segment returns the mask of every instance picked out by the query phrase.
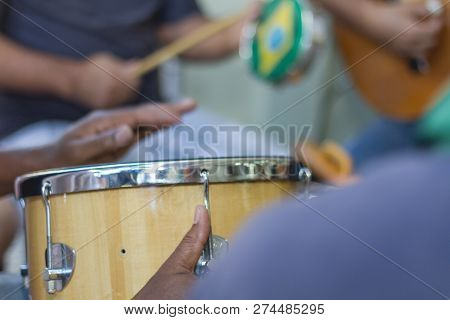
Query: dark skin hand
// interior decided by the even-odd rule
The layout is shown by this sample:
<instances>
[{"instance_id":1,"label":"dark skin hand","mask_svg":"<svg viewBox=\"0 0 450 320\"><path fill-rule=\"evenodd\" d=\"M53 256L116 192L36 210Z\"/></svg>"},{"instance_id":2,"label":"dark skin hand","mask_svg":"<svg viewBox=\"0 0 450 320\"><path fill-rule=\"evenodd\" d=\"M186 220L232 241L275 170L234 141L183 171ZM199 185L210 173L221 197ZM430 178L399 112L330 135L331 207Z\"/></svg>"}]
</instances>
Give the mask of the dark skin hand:
<instances>
[{"instance_id":1,"label":"dark skin hand","mask_svg":"<svg viewBox=\"0 0 450 320\"><path fill-rule=\"evenodd\" d=\"M137 61L131 60L124 60L109 53L99 52L82 60L70 59L53 55L28 48L0 34L0 68L2 72L0 76L0 88L12 92L30 94L42 94L49 95L79 104L89 109L103 109L121 106L135 98L138 94L141 82L135 75L139 65Z\"/></svg>"},{"instance_id":2,"label":"dark skin hand","mask_svg":"<svg viewBox=\"0 0 450 320\"><path fill-rule=\"evenodd\" d=\"M34 171L58 167L98 163L113 162L122 156L140 138L138 129L146 128L150 133L162 128L178 123L183 114L194 109L197 104L193 101L185 101L177 104L168 104L156 106L152 104L147 104L133 108L117 109L113 111L97 111L72 125L61 138L54 143L43 147L15 150L0 151L0 180L0 196L13 191L14 181L17 176ZM9 199L5 198L0 203L4 210L0 212L0 270L3 255L13 238L18 225L17 216L14 206L9 205Z\"/></svg>"},{"instance_id":3,"label":"dark skin hand","mask_svg":"<svg viewBox=\"0 0 450 320\"><path fill-rule=\"evenodd\" d=\"M196 264L208 239L211 228L208 212L204 206L198 206L195 213L194 224L185 236L180 244L169 258L161 267L134 299L137 300L173 300L186 299L189 291L197 279L194 273Z\"/></svg>"},{"instance_id":4,"label":"dark skin hand","mask_svg":"<svg viewBox=\"0 0 450 320\"><path fill-rule=\"evenodd\" d=\"M138 130L146 129L151 133L160 129L179 123L183 114L193 110L197 104L191 100L187 100L183 102L175 104L161 104L157 106L153 104L146 104L136 108L130 109L118 109L111 111L98 111L78 122L67 131L53 150L54 154L53 159L58 159L62 165L67 165L91 163L101 163L115 161L127 151L138 140Z\"/></svg>"},{"instance_id":5,"label":"dark skin hand","mask_svg":"<svg viewBox=\"0 0 450 320\"><path fill-rule=\"evenodd\" d=\"M16 212L15 207L11 198L5 197L0 199L0 207L3 209L0 212L0 272L3 270L2 265L4 253L6 252L9 247L15 236L16 231L20 225L19 216Z\"/></svg>"},{"instance_id":6,"label":"dark skin hand","mask_svg":"<svg viewBox=\"0 0 450 320\"><path fill-rule=\"evenodd\" d=\"M133 108L118 109L110 111L97 111L72 125L61 138L51 145L35 148L16 150L0 151L0 168L9 168L0 172L0 196L13 191L13 184L16 177L30 172L52 168L115 161L137 142L138 136L138 129L145 127L152 131L179 123L182 115L194 109L196 105L195 101L188 100L180 103L160 105L148 104Z\"/></svg>"}]
</instances>

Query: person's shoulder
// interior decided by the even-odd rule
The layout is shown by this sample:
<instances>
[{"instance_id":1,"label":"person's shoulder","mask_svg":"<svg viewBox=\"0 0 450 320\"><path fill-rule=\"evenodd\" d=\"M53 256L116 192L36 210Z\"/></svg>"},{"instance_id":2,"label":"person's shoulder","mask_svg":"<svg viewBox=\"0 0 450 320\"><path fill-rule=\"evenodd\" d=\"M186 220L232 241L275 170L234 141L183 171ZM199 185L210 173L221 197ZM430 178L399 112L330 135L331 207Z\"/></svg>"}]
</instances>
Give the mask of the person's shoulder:
<instances>
[{"instance_id":1,"label":"person's shoulder","mask_svg":"<svg viewBox=\"0 0 450 320\"><path fill-rule=\"evenodd\" d=\"M437 248L448 234L450 198L442 184L448 184L450 173L450 157L438 155L413 154L384 161L362 180L351 186L339 189L313 190L309 193L287 194L284 200L256 214L234 238L232 250L211 276L207 285L199 286L193 296L199 298L237 299L306 298L353 298L405 297L402 287L415 288L407 297L429 297L411 281L399 280L402 276L364 244L369 243L383 252L388 252L401 261L415 261L414 265L420 266L425 256L440 263L441 257L435 252L430 256L429 247ZM350 286L336 290L342 284L341 277L353 281L355 275L364 275ZM390 288L393 278L400 290L377 293L377 288ZM372 282L372 290L368 290L362 280L369 278L385 280ZM416 246L413 252L409 249L412 245ZM393 277L385 277L388 272ZM349 264L345 261L358 261Z\"/></svg>"},{"instance_id":2,"label":"person's shoulder","mask_svg":"<svg viewBox=\"0 0 450 320\"><path fill-rule=\"evenodd\" d=\"M450 181L450 155L438 154L413 153L395 157L381 161L374 165L360 181L350 186L342 188L316 187L308 193L287 193L284 200L274 204L264 210L250 220L238 237L247 239L265 232L265 238L282 237L299 229L306 225L313 226L318 226L328 219L339 221L345 224L370 227L368 222L379 223L400 223L403 218L407 217L412 224L425 218L419 212L427 212L434 208L435 217L444 217L446 208L450 205L450 198L446 194Z\"/></svg>"},{"instance_id":3,"label":"person's shoulder","mask_svg":"<svg viewBox=\"0 0 450 320\"><path fill-rule=\"evenodd\" d=\"M444 176L431 178L440 180L445 176L450 175L450 154L442 153L418 152L411 152L409 153L404 153L387 157L380 161L376 161L368 165L362 172L368 182L374 179L404 178L408 177L423 178L423 176L429 177L437 172L441 172Z\"/></svg>"}]
</instances>

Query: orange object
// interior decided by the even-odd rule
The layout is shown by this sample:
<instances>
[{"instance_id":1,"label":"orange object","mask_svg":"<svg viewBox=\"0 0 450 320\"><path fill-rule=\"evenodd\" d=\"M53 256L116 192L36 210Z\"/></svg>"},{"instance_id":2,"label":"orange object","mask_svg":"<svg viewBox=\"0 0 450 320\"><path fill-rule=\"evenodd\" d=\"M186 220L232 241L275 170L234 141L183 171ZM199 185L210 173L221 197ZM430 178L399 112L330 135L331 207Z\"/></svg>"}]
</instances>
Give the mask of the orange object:
<instances>
[{"instance_id":1,"label":"orange object","mask_svg":"<svg viewBox=\"0 0 450 320\"><path fill-rule=\"evenodd\" d=\"M311 170L315 178L323 182L327 182L336 185L344 185L352 182L356 179L353 175L353 162L349 154L339 145L331 141L325 141L321 146L310 143L301 144L301 147L297 147L297 155L298 159L306 164Z\"/></svg>"}]
</instances>

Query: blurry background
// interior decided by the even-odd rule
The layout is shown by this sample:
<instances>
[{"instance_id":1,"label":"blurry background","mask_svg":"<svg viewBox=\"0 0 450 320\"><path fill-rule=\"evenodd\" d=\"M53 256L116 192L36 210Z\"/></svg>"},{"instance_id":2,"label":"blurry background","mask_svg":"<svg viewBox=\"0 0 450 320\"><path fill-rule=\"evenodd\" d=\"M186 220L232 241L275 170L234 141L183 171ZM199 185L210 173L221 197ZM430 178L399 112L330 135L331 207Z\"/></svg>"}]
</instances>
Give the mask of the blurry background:
<instances>
[{"instance_id":1,"label":"blurry background","mask_svg":"<svg viewBox=\"0 0 450 320\"><path fill-rule=\"evenodd\" d=\"M340 142L351 136L373 119L374 115L353 89L350 81L346 76L340 77L329 85L318 90L326 82L340 73L343 67L335 48L332 33L329 29L327 42L307 75L300 82L276 87L261 81L252 76L246 63L240 59L238 55L218 63L183 63L173 61L164 66L161 76L163 87L163 94L167 97L174 99L184 96L194 97L204 109L213 112L240 123L262 125L289 106L296 105L270 123L287 126L291 124L302 125L312 125L314 138L319 140L325 137L332 138ZM212 17L222 17L236 13L248 6L251 0L197 0L206 14ZM12 272L17 272L23 258L12 250L6 259L6 269ZM23 240L17 239L18 243Z\"/></svg>"},{"instance_id":2,"label":"blurry background","mask_svg":"<svg viewBox=\"0 0 450 320\"><path fill-rule=\"evenodd\" d=\"M329 29L327 42L307 76L301 82L275 87L254 78L250 73L247 64L236 56L219 63L173 63L165 67L165 71L161 74L161 79L165 85L167 94L172 96L178 92L186 96L190 96L198 100L202 107L234 120L257 125L264 123L289 106L301 99L303 100L294 107L271 123L282 125L295 124L301 125L306 124L313 126L313 135L317 140L326 135L341 142L356 132L373 119L373 115L355 91L347 77L341 77L330 85L312 94L310 93L321 87L325 82L339 74L343 67L335 48L332 33ZM199 4L207 15L214 17L221 17L238 12L250 4L251 0L198 0ZM331 116L326 118L327 110L331 110ZM327 126L328 118L332 120ZM179 83L173 80L179 78Z\"/></svg>"}]
</instances>

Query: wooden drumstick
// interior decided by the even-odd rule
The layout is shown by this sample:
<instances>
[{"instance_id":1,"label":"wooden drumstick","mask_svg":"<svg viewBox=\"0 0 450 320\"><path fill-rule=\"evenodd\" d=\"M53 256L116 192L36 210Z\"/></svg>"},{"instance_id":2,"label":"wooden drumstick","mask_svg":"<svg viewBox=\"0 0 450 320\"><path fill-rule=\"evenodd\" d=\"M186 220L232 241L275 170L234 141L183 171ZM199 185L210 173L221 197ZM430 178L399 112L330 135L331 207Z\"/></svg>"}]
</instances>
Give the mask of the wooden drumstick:
<instances>
[{"instance_id":1,"label":"wooden drumstick","mask_svg":"<svg viewBox=\"0 0 450 320\"><path fill-rule=\"evenodd\" d=\"M184 37L161 49L151 54L142 60L140 67L136 73L137 78L153 70L162 64L184 52L199 44L220 32L230 27L246 16L246 12L216 21L209 23L205 26L201 27L186 37Z\"/></svg>"}]
</instances>

